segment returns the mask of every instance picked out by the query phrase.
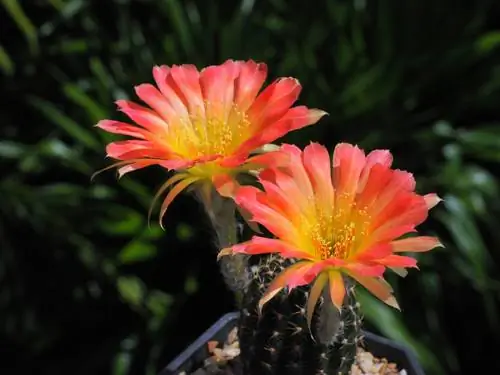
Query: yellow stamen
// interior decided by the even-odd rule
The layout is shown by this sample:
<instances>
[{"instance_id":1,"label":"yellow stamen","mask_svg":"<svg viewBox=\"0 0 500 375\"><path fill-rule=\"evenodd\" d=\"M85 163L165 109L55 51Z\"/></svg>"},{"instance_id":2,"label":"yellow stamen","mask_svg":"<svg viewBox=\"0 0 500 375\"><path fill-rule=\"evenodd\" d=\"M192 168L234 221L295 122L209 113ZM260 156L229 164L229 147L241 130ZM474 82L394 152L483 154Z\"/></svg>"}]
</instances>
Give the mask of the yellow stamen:
<instances>
[{"instance_id":1,"label":"yellow stamen","mask_svg":"<svg viewBox=\"0 0 500 375\"><path fill-rule=\"evenodd\" d=\"M165 140L174 151L184 156L193 158L217 154L227 156L234 152L239 145L251 135L249 131L250 122L246 113L238 109L236 105L233 105L228 112L224 111L222 103L212 103L205 100L205 114L199 113L191 113L189 118L179 119L179 123L170 127L169 132Z\"/></svg>"},{"instance_id":2,"label":"yellow stamen","mask_svg":"<svg viewBox=\"0 0 500 375\"><path fill-rule=\"evenodd\" d=\"M370 221L370 217L365 208L360 208L356 207L356 202L351 202L347 205L337 205L334 209L322 207L314 206L314 213L307 223L305 233L310 238L315 256L320 260L324 260L329 258L346 259L356 253L362 240L368 235L368 228Z\"/></svg>"}]
</instances>

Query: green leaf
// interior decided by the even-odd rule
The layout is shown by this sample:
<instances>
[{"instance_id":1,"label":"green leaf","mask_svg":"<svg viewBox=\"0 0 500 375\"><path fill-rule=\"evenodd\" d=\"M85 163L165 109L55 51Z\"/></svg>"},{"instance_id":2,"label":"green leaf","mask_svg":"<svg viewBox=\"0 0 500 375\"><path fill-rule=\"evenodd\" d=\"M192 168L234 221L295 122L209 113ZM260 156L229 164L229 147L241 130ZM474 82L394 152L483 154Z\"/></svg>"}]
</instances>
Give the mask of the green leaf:
<instances>
[{"instance_id":1,"label":"green leaf","mask_svg":"<svg viewBox=\"0 0 500 375\"><path fill-rule=\"evenodd\" d=\"M11 76L13 75L15 70L15 66L12 60L7 52L3 47L4 46L0 45L0 69L2 69L5 74Z\"/></svg>"},{"instance_id":2,"label":"green leaf","mask_svg":"<svg viewBox=\"0 0 500 375\"><path fill-rule=\"evenodd\" d=\"M30 51L34 54L39 52L39 47L38 42L37 31L36 27L32 24L30 20L26 15L18 0L2 0L3 5L18 27L23 33L28 43Z\"/></svg>"},{"instance_id":3,"label":"green leaf","mask_svg":"<svg viewBox=\"0 0 500 375\"><path fill-rule=\"evenodd\" d=\"M136 307L141 306L145 296L146 291L143 282L138 278L134 276L120 276L117 280L116 284L119 292L124 301Z\"/></svg>"},{"instance_id":4,"label":"green leaf","mask_svg":"<svg viewBox=\"0 0 500 375\"><path fill-rule=\"evenodd\" d=\"M63 90L67 97L76 104L84 108L87 112L88 116L94 124L95 123L104 118L108 115L107 111L99 104L83 91L81 88L74 84L67 84L63 86Z\"/></svg>"},{"instance_id":5,"label":"green leaf","mask_svg":"<svg viewBox=\"0 0 500 375\"><path fill-rule=\"evenodd\" d=\"M100 149L101 145L92 134L83 127L62 112L52 103L40 98L29 96L27 102L40 111L44 116L62 129L76 141L83 144L89 148L96 150Z\"/></svg>"},{"instance_id":6,"label":"green leaf","mask_svg":"<svg viewBox=\"0 0 500 375\"><path fill-rule=\"evenodd\" d=\"M166 316L168 312L169 308L172 304L174 300L172 296L161 291L157 290L154 290L149 293L146 303L146 305L151 312L158 317L162 318Z\"/></svg>"},{"instance_id":7,"label":"green leaf","mask_svg":"<svg viewBox=\"0 0 500 375\"><path fill-rule=\"evenodd\" d=\"M0 157L8 159L17 159L19 158L25 153L26 145L20 143L4 140L0 142Z\"/></svg>"},{"instance_id":8,"label":"green leaf","mask_svg":"<svg viewBox=\"0 0 500 375\"><path fill-rule=\"evenodd\" d=\"M477 51L483 53L487 53L500 46L500 31L493 31L486 33L477 39L475 43L475 47Z\"/></svg>"},{"instance_id":9,"label":"green leaf","mask_svg":"<svg viewBox=\"0 0 500 375\"><path fill-rule=\"evenodd\" d=\"M131 242L121 250L117 258L124 264L136 263L142 261L148 260L152 258L157 254L157 250L155 246L149 243L144 242L139 239Z\"/></svg>"}]
</instances>

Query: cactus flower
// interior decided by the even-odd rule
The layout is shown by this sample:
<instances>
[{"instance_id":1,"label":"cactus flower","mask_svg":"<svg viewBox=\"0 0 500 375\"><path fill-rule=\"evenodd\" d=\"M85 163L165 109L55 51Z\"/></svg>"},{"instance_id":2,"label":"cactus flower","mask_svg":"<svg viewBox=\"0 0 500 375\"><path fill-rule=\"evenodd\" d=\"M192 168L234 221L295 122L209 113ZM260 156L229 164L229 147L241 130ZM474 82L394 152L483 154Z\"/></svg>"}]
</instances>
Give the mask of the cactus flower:
<instances>
[{"instance_id":1,"label":"cactus flower","mask_svg":"<svg viewBox=\"0 0 500 375\"><path fill-rule=\"evenodd\" d=\"M250 240L222 250L219 257L236 253L254 254L277 253L286 258L294 258L298 260L275 278L260 301L260 308L284 288L291 290L295 287L312 283L306 310L309 325L317 302L323 289L328 286L331 299L336 308L341 309L346 292L343 275L352 278L381 300L393 307L399 308L390 286L382 277L387 267L404 277L407 268L416 266L416 259L399 254L406 252L424 252L441 245L437 238L426 236L401 237L411 232L427 218L429 209L435 206L441 199L435 194L420 195L415 192L415 180L409 172L391 168L392 156L388 150L375 150L366 155L359 147L344 143L337 145L333 154L333 164L325 147L312 143L302 151L293 145L282 145L281 150L289 155L289 163L284 167L271 167L261 172L258 178L264 190L249 186L240 187L235 196L235 202L249 212L253 221L268 229L277 238L254 237Z\"/></svg>"},{"instance_id":2,"label":"cactus flower","mask_svg":"<svg viewBox=\"0 0 500 375\"><path fill-rule=\"evenodd\" d=\"M196 183L204 189L206 198L213 185L222 195L229 196L235 185L235 178L238 173L247 172L278 161L278 156L284 154L273 152L257 152L264 146L291 131L316 123L326 112L301 106L292 107L302 89L297 79L282 78L275 81L260 92L267 75L267 66L262 63L227 60L223 65L205 67L200 72L194 65L155 66L152 72L156 85L145 83L135 87L136 94L147 106L124 100L117 100L118 107L134 124L111 120L102 120L96 126L108 132L128 136L134 139L112 142L106 146L107 156L119 161L105 169L117 167L119 176L152 165L157 165L176 172L160 189L155 200L168 188L173 186L164 201L160 211L160 220L174 198L183 190Z\"/></svg>"}]
</instances>

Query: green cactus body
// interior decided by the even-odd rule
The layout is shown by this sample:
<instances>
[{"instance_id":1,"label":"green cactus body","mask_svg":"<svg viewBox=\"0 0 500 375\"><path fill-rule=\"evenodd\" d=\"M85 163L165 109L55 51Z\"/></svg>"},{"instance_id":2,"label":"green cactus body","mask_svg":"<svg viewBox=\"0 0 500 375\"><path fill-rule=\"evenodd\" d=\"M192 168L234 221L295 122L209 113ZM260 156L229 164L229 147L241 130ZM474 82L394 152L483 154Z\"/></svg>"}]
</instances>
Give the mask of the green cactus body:
<instances>
[{"instance_id":1,"label":"green cactus body","mask_svg":"<svg viewBox=\"0 0 500 375\"><path fill-rule=\"evenodd\" d=\"M208 190L201 189L196 192L196 196L202 204L210 220L216 235L215 240L217 249L219 250L237 243L240 229L236 213L236 206L233 200L222 197L212 188ZM243 254L237 254L230 257L224 257L219 260L219 266L221 273L228 288L235 293L236 299L246 289L251 280L248 264L248 256Z\"/></svg>"},{"instance_id":2,"label":"green cactus body","mask_svg":"<svg viewBox=\"0 0 500 375\"><path fill-rule=\"evenodd\" d=\"M272 254L258 257L255 267L254 276L244 296L239 324L239 335L241 354L245 375L329 375L348 374L355 357L357 344L361 338L361 319L359 315L359 304L354 300L353 287L349 286L340 315L335 309L336 317L326 313L332 302L323 303L325 297L321 297L313 315L311 333L307 325L305 308L308 295L309 287L294 288L290 293L283 291L265 305L260 315L257 310L259 301L271 281L288 266L294 262ZM324 331L329 331L326 336Z\"/></svg>"}]
</instances>

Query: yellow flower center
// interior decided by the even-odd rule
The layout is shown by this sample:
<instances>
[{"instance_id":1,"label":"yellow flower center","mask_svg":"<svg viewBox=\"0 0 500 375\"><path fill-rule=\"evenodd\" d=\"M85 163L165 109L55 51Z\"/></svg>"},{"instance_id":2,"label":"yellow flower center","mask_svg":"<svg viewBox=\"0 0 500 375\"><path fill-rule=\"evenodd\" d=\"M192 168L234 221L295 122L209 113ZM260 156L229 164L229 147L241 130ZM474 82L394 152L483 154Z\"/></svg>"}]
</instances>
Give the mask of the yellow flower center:
<instances>
[{"instance_id":1,"label":"yellow flower center","mask_svg":"<svg viewBox=\"0 0 500 375\"><path fill-rule=\"evenodd\" d=\"M312 220L309 220L308 231L308 235L312 243L314 253L317 258L323 260L330 258L347 259L356 253L361 243L368 234L368 229L370 222L370 217L365 208L360 208L356 207L356 202L350 202L343 199L337 199L336 207L332 210L332 207L320 207L315 203L314 208L315 214Z\"/></svg>"},{"instance_id":2,"label":"yellow flower center","mask_svg":"<svg viewBox=\"0 0 500 375\"><path fill-rule=\"evenodd\" d=\"M169 130L168 139L168 144L174 151L184 156L191 158L195 158L210 155L219 154L225 156L231 155L237 148L242 143L251 136L249 129L250 123L246 112L239 110L234 103L228 111L224 107L224 103L204 101L204 113L190 113L189 118L181 118L174 128Z\"/></svg>"}]
</instances>

